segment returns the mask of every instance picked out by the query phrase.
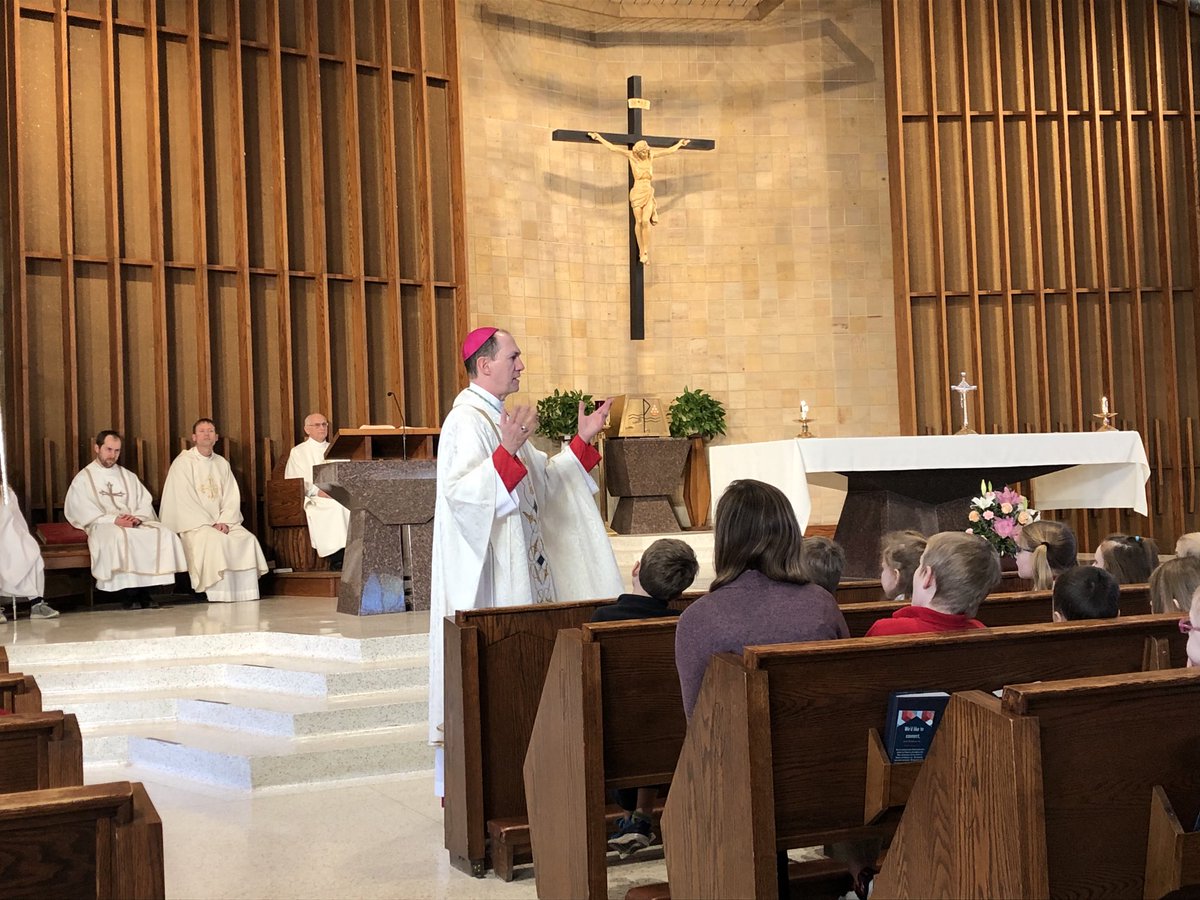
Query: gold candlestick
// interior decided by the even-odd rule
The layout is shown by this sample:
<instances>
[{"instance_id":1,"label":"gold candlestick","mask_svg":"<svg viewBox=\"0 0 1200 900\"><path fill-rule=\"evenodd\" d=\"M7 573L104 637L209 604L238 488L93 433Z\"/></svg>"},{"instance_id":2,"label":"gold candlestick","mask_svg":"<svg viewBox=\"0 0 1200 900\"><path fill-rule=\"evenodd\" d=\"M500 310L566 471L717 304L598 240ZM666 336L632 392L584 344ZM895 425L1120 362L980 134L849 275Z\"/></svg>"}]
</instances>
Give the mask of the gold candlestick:
<instances>
[{"instance_id":1,"label":"gold candlestick","mask_svg":"<svg viewBox=\"0 0 1200 900\"><path fill-rule=\"evenodd\" d=\"M1100 432L1119 431L1111 424L1111 420L1116 418L1118 414L1114 411L1110 411L1109 403L1107 396L1102 396L1101 401L1101 412L1092 414L1093 418L1102 419L1103 423L1096 431Z\"/></svg>"},{"instance_id":2,"label":"gold candlestick","mask_svg":"<svg viewBox=\"0 0 1200 900\"><path fill-rule=\"evenodd\" d=\"M799 422L801 426L801 432L795 436L798 438L812 438L816 436L810 432L809 425L816 420L809 416L809 407L806 401L801 400L801 415L799 419L793 421Z\"/></svg>"}]
</instances>

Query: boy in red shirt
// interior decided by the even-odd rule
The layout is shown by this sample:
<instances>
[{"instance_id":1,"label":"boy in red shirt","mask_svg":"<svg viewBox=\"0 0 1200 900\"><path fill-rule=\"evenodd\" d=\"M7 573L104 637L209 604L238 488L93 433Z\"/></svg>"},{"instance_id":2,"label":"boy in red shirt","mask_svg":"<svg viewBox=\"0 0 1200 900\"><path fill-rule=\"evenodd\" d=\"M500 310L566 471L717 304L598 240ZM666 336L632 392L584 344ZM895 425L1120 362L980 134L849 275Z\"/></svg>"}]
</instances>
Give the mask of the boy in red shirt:
<instances>
[{"instance_id":1,"label":"boy in red shirt","mask_svg":"<svg viewBox=\"0 0 1200 900\"><path fill-rule=\"evenodd\" d=\"M974 617L980 604L1001 578L999 556L987 541L973 534L955 532L934 534L929 540L913 579L913 593L910 606L897 610L891 618L878 621L868 630L866 637L953 631L986 627Z\"/></svg>"}]
</instances>

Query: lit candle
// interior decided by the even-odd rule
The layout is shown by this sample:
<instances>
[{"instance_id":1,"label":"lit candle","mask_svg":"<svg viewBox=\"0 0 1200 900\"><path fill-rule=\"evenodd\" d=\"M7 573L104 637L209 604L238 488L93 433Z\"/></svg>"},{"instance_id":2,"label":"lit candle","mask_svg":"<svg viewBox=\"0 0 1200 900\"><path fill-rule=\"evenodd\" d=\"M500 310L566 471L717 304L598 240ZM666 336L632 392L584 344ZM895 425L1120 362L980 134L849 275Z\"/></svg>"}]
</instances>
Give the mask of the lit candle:
<instances>
[{"instance_id":1,"label":"lit candle","mask_svg":"<svg viewBox=\"0 0 1200 900\"><path fill-rule=\"evenodd\" d=\"M1108 416L1109 412L1109 405L1108 401L1107 396L1102 396L1101 401L1102 415Z\"/></svg>"},{"instance_id":2,"label":"lit candle","mask_svg":"<svg viewBox=\"0 0 1200 900\"><path fill-rule=\"evenodd\" d=\"M809 408L808 404L806 400L802 400L800 406L801 415L801 419L807 419L808 417Z\"/></svg>"}]
</instances>

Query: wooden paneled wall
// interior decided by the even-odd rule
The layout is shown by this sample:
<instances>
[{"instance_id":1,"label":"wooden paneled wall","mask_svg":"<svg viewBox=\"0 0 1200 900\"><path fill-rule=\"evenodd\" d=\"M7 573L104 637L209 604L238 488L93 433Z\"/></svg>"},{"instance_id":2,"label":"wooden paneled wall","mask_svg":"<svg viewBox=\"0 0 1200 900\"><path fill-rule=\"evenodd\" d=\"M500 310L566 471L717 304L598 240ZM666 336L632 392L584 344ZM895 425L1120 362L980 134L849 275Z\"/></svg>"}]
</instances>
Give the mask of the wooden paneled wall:
<instances>
[{"instance_id":1,"label":"wooden paneled wall","mask_svg":"<svg viewBox=\"0 0 1200 900\"><path fill-rule=\"evenodd\" d=\"M1200 18L1188 11L1187 0L883 0L887 77L901 419L907 433L950 433L959 426L949 387L964 369L977 386L974 425L981 432L1076 431L1093 429L1102 394L1110 398L1121 428L1141 431L1151 462L1151 518L1112 512L1073 515L1083 548L1090 549L1110 530L1154 535L1169 553L1179 532L1198 530L1196 436L1200 412L1197 378L1200 205L1197 184L1197 115L1200 110Z\"/></svg>"},{"instance_id":2,"label":"wooden paneled wall","mask_svg":"<svg viewBox=\"0 0 1200 900\"><path fill-rule=\"evenodd\" d=\"M389 391L399 395L409 425L437 426L461 382L456 349L466 328L466 264L454 0L3 0L4 196L11 230L5 233L4 321L10 470L35 518L50 518L100 428L114 427L126 434L125 459L158 495L167 468L199 416L214 417L253 518L271 461L297 441L305 414L322 410L336 426L399 422Z\"/></svg>"}]
</instances>

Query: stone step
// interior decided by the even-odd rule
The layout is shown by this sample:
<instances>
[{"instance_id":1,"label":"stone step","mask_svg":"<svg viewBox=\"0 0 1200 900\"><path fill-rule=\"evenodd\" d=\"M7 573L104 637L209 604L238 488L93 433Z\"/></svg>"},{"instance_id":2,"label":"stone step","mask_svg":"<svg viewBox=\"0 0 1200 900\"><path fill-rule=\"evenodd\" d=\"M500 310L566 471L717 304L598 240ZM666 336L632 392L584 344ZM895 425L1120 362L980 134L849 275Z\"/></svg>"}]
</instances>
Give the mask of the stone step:
<instances>
[{"instance_id":1,"label":"stone step","mask_svg":"<svg viewBox=\"0 0 1200 900\"><path fill-rule=\"evenodd\" d=\"M182 723L100 728L85 737L85 765L96 766L121 761L112 751L118 748L122 737L127 742L128 762L139 769L164 772L174 777L230 789L243 790L338 781L427 771L432 767L433 753L427 742L427 728L423 724L395 726L356 733L294 738L236 732L204 725ZM101 749L89 750L89 744Z\"/></svg>"},{"instance_id":2,"label":"stone step","mask_svg":"<svg viewBox=\"0 0 1200 900\"><path fill-rule=\"evenodd\" d=\"M335 634L295 634L283 632L236 632L230 633L176 635L76 642L14 644L6 647L11 671L35 671L46 666L103 664L193 660L281 657L308 661L337 661L362 664L428 656L428 635L422 633L359 638L350 638Z\"/></svg>"},{"instance_id":3,"label":"stone step","mask_svg":"<svg viewBox=\"0 0 1200 900\"><path fill-rule=\"evenodd\" d=\"M259 733L299 736L368 730L425 721L427 713L427 688L422 684L396 690L337 696L308 696L219 688L204 688L129 692L118 695L72 694L52 695L53 708L77 715L86 740L90 729L117 724L180 721Z\"/></svg>"},{"instance_id":4,"label":"stone step","mask_svg":"<svg viewBox=\"0 0 1200 900\"><path fill-rule=\"evenodd\" d=\"M312 696L336 696L389 691L428 684L428 668L423 659L414 657L383 664L353 667L342 666L338 671L309 670L274 664L195 662L183 664L129 665L95 668L68 666L25 669L26 673L34 675L42 692L44 708L54 709L58 696L88 694L108 695L149 690L168 690L183 691L189 688L228 688ZM287 661L298 667L303 661Z\"/></svg>"}]
</instances>

